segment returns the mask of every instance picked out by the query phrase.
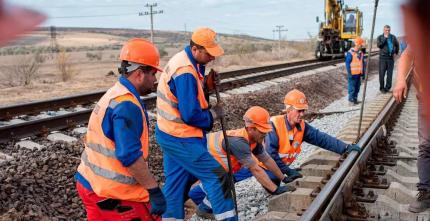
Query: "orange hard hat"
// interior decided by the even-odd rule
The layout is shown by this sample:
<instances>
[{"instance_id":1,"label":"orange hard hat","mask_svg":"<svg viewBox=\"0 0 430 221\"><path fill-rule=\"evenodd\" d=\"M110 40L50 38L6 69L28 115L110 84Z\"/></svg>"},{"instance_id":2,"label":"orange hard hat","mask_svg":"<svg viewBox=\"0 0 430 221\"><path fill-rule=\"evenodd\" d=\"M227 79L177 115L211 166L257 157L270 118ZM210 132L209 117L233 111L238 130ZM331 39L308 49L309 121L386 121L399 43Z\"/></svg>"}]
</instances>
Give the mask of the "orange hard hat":
<instances>
[{"instance_id":1,"label":"orange hard hat","mask_svg":"<svg viewBox=\"0 0 430 221\"><path fill-rule=\"evenodd\" d=\"M160 57L158 49L154 46L151 42L141 38L133 38L126 42L123 46L121 50L120 56L120 60L132 62L153 67L159 71L163 71L159 67Z\"/></svg>"},{"instance_id":2,"label":"orange hard hat","mask_svg":"<svg viewBox=\"0 0 430 221\"><path fill-rule=\"evenodd\" d=\"M253 106L246 111L243 117L246 126L249 127L254 127L258 130L263 133L267 133L271 131L272 127L270 121L270 116L269 112L265 109L259 106Z\"/></svg>"},{"instance_id":3,"label":"orange hard hat","mask_svg":"<svg viewBox=\"0 0 430 221\"><path fill-rule=\"evenodd\" d=\"M360 45L363 46L365 42L361 37L358 37L354 39L354 42L356 46Z\"/></svg>"},{"instance_id":4,"label":"orange hard hat","mask_svg":"<svg viewBox=\"0 0 430 221\"><path fill-rule=\"evenodd\" d=\"M295 108L295 109L300 110L308 109L308 102L304 93L296 89L295 89L293 90L292 90L285 95L284 102L285 105L290 105Z\"/></svg>"},{"instance_id":5,"label":"orange hard hat","mask_svg":"<svg viewBox=\"0 0 430 221\"><path fill-rule=\"evenodd\" d=\"M9 41L13 39L18 35L33 30L39 24L47 18L45 16L37 12L21 7L7 4L2 0L0 0L0 46L5 44Z\"/></svg>"},{"instance_id":6,"label":"orange hard hat","mask_svg":"<svg viewBox=\"0 0 430 221\"><path fill-rule=\"evenodd\" d=\"M210 55L216 57L220 56L224 54L224 50L216 43L216 32L209 28L205 27L203 28L199 28L194 31L191 38L192 41L197 44L204 47Z\"/></svg>"}]
</instances>

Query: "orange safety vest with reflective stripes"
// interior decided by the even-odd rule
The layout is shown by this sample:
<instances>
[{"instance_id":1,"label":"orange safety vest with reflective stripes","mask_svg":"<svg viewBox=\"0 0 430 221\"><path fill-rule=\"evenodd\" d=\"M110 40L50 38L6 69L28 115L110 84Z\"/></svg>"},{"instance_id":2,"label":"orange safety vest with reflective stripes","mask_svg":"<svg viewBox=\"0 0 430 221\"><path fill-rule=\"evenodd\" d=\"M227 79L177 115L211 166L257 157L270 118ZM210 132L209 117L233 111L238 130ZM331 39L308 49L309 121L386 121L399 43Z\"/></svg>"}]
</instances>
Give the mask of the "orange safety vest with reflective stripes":
<instances>
[{"instance_id":1,"label":"orange safety vest with reflective stripes","mask_svg":"<svg viewBox=\"0 0 430 221\"><path fill-rule=\"evenodd\" d=\"M227 152L223 149L222 145L224 140L224 136L221 130L217 132L211 133L207 135L207 143L209 152L222 166L227 172L229 171L228 166ZM240 137L245 139L249 143L248 135L245 128L240 128L242 129L230 130L226 131L228 137ZM232 173L239 171L241 167L241 165L235 156L230 155L232 169ZM257 146L257 142L249 145L251 152Z\"/></svg>"},{"instance_id":2,"label":"orange safety vest with reflective stripes","mask_svg":"<svg viewBox=\"0 0 430 221\"><path fill-rule=\"evenodd\" d=\"M141 149L143 153L143 158L147 160L148 154L149 139L148 132L148 127L146 117L143 109L138 99L123 85L118 82L108 90L96 105L90 117L88 125L88 130L86 135L85 148L81 157L81 162L78 168L78 172L89 182L93 190L98 196L116 199L140 202L149 202L149 196L147 190L134 179L134 178L115 156L115 141L105 136L102 127L102 122L108 107L114 108L119 103L125 101L131 101L139 107L142 113L143 121L143 132L140 139L142 145Z\"/></svg>"},{"instance_id":3,"label":"orange safety vest with reflective stripes","mask_svg":"<svg viewBox=\"0 0 430 221\"><path fill-rule=\"evenodd\" d=\"M303 139L305 127L305 123L303 119L300 123L301 130L299 130L295 127L293 130L288 130L285 115L279 115L271 118L275 130L278 137L279 143L279 147L278 154L281 159L285 164L290 165L296 158L301 151L301 146Z\"/></svg>"},{"instance_id":4,"label":"orange safety vest with reflective stripes","mask_svg":"<svg viewBox=\"0 0 430 221\"><path fill-rule=\"evenodd\" d=\"M352 49L351 48L349 52L352 54L352 60L350 66L351 70L351 74L354 75L359 75L363 73L363 59L364 55L362 53L358 53ZM358 55L361 55L360 59L359 57L358 59Z\"/></svg>"},{"instance_id":5,"label":"orange safety vest with reflective stripes","mask_svg":"<svg viewBox=\"0 0 430 221\"><path fill-rule=\"evenodd\" d=\"M181 138L198 137L203 137L203 133L202 129L187 124L181 119L181 115L178 109L178 100L170 90L168 83L173 79L185 73L191 73L197 81L197 92L198 90L197 98L202 109L208 109L208 103L205 98L203 88L203 83L204 77L199 74L189 59L185 51L182 51L171 58L160 78L157 90L157 100L156 104L157 108L157 125L160 130L170 135Z\"/></svg>"}]
</instances>

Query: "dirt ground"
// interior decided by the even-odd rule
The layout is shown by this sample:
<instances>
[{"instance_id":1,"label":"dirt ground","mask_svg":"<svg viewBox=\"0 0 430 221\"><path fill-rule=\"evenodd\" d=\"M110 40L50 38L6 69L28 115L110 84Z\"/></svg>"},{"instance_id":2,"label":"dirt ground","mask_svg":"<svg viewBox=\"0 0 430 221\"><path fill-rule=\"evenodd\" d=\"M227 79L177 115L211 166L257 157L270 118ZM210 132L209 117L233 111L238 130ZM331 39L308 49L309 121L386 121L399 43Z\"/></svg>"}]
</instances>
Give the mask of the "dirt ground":
<instances>
[{"instance_id":1,"label":"dirt ground","mask_svg":"<svg viewBox=\"0 0 430 221\"><path fill-rule=\"evenodd\" d=\"M12 46L0 49L0 106L23 103L34 101L97 91L108 89L117 80L117 76L107 74L111 71L117 74L119 50L111 47L120 47L123 42L131 37L102 33L72 32L59 32L57 39L58 44L66 51L67 61L71 68L67 75L69 79L63 81L63 77L58 68L58 53L40 53L41 58L37 72L31 76L28 84L24 86L25 75L18 71L18 67L28 67L36 57L34 53L27 54L5 54L7 50L12 50L12 53L17 53L27 48L34 50L43 49L49 46L50 40L47 36L48 32L36 32L18 41ZM214 68L220 72L258 66L308 59L313 57L311 42L284 43L280 58L278 56L277 43L269 40L243 38L232 36L220 36L220 41L226 51L224 55L208 66ZM160 38L157 47L167 53L161 58L161 67L163 67L171 56L185 47L186 41L168 42L176 33L163 33L166 37Z\"/></svg>"}]
</instances>

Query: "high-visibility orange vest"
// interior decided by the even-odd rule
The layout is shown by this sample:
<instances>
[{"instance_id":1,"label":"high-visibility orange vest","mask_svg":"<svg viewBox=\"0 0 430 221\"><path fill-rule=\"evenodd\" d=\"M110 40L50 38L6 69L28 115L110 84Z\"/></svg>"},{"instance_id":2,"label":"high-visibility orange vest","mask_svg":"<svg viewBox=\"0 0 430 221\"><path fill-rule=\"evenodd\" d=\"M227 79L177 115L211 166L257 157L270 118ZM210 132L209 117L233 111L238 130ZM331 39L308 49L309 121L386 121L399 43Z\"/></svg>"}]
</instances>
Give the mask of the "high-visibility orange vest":
<instances>
[{"instance_id":1,"label":"high-visibility orange vest","mask_svg":"<svg viewBox=\"0 0 430 221\"><path fill-rule=\"evenodd\" d=\"M143 158L147 160L148 154L149 139L148 132L148 127L146 117L143 109L138 99L123 85L118 82L107 91L99 101L95 107L90 117L86 136L85 147L81 157L81 162L78 168L78 172L89 182L93 190L98 196L116 199L140 202L149 202L149 196L147 190L134 179L134 178L115 156L115 141L105 136L102 127L103 118L108 107L113 108L121 102L126 101L131 101L139 107L142 113L143 132L140 139L142 145L141 149L143 153Z\"/></svg>"},{"instance_id":2,"label":"high-visibility orange vest","mask_svg":"<svg viewBox=\"0 0 430 221\"><path fill-rule=\"evenodd\" d=\"M178 109L178 100L170 90L168 83L173 79L185 73L191 73L197 81L197 89L198 91L197 98L202 109L208 109L208 103L205 98L203 88L203 83L204 77L199 74L189 59L185 51L181 51L170 59L166 67L159 80L157 91L157 100L156 104L157 108L157 126L162 131L173 136L182 138L197 137L203 137L203 133L202 129L187 124L182 120L181 115Z\"/></svg>"},{"instance_id":3,"label":"high-visibility orange vest","mask_svg":"<svg viewBox=\"0 0 430 221\"><path fill-rule=\"evenodd\" d=\"M223 142L224 138L222 131L217 132L211 133L207 135L207 140L208 150L211 155L221 164L224 169L228 172L228 162L227 155L226 151L222 147ZM226 131L228 137L240 137L245 139L249 143L248 135L245 128L240 128L242 129L230 130ZM241 167L240 163L234 155L230 155L232 169L232 173L239 171ZM251 152L257 146L257 142L249 145Z\"/></svg>"},{"instance_id":4,"label":"high-visibility orange vest","mask_svg":"<svg viewBox=\"0 0 430 221\"><path fill-rule=\"evenodd\" d=\"M273 124L277 134L279 143L279 149L278 154L281 159L285 164L290 165L296 158L301 151L301 146L303 139L305 127L305 123L303 119L300 123L301 130L299 130L295 127L293 130L288 130L287 125L288 122L286 120L285 115L280 115L270 118Z\"/></svg>"},{"instance_id":5,"label":"high-visibility orange vest","mask_svg":"<svg viewBox=\"0 0 430 221\"><path fill-rule=\"evenodd\" d=\"M351 70L351 74L354 75L359 75L363 73L363 59L364 55L362 53L358 53L352 49L351 48L349 52L350 52L352 56L352 60L350 66ZM360 59L359 57L358 59L358 55L361 55Z\"/></svg>"}]
</instances>

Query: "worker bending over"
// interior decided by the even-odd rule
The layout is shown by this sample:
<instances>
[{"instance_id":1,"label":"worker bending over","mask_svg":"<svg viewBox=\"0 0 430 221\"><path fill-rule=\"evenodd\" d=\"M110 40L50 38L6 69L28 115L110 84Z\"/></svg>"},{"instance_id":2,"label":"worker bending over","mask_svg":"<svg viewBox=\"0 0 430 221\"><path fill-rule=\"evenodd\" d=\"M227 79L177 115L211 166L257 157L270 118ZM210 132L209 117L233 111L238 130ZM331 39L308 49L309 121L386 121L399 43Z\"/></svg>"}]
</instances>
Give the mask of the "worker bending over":
<instances>
[{"instance_id":1,"label":"worker bending over","mask_svg":"<svg viewBox=\"0 0 430 221\"><path fill-rule=\"evenodd\" d=\"M232 172L235 178L235 182L241 181L240 176L235 176L235 173L240 170L242 166L249 169L251 174L272 194L277 195L289 191L293 191L295 187L279 186L273 183L269 177L265 172L258 164L259 161L280 180L286 179L283 174L269 154L265 150L262 143L266 134L272 130L269 113L263 107L255 106L248 109L244 115L245 127L239 129L227 131L231 162ZM229 172L226 146L224 137L222 131L218 131L207 135L208 142L207 147L210 153L222 166L226 172ZM212 211L211 204L208 200L203 186L200 184L193 187L189 193L189 197L198 205L196 214L204 218L212 218Z\"/></svg>"},{"instance_id":2,"label":"worker bending over","mask_svg":"<svg viewBox=\"0 0 430 221\"><path fill-rule=\"evenodd\" d=\"M308 107L308 102L304 93L296 89L294 89L286 94L284 101L285 107L285 114L272 117L271 120L273 131L269 132L265 139L265 145L266 149L277 164L281 171L288 176L288 181L290 182L303 176L297 171L289 167L294 161L301 151L301 145L303 141L330 151L340 154L347 152L356 151L360 152L361 148L354 144L347 144L340 140L325 133L320 131L304 121L303 117Z\"/></svg>"}]
</instances>

